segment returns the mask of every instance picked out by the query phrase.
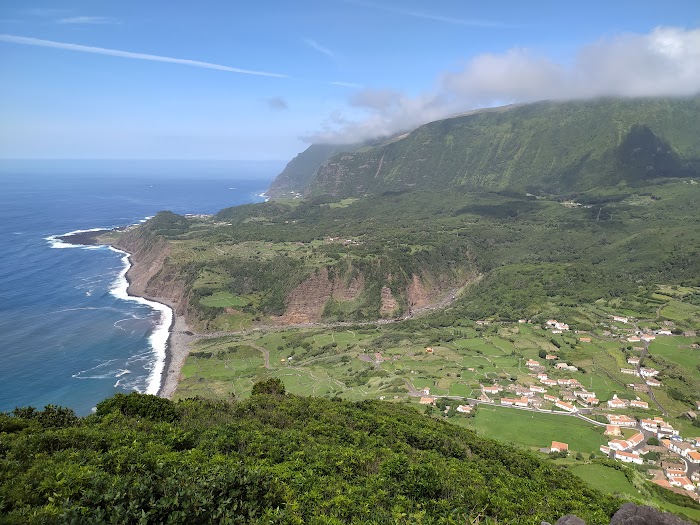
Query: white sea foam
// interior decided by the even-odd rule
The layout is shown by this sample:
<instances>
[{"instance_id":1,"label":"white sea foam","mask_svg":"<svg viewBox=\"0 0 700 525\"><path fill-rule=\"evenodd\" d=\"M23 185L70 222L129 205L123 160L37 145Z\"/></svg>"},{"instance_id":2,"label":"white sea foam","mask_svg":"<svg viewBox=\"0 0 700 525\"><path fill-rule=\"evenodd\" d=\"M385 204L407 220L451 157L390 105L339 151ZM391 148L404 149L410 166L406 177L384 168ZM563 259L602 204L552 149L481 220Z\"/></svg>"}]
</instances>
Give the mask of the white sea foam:
<instances>
[{"instance_id":1,"label":"white sea foam","mask_svg":"<svg viewBox=\"0 0 700 525\"><path fill-rule=\"evenodd\" d=\"M68 248L99 249L102 247L98 245L92 246L69 243L60 240L59 237L64 237L84 233L99 231L107 229L108 228L90 228L92 229L76 230L62 234L48 236L43 239L49 241L51 248L62 249Z\"/></svg>"},{"instance_id":2,"label":"white sea foam","mask_svg":"<svg viewBox=\"0 0 700 525\"><path fill-rule=\"evenodd\" d=\"M148 339L154 355L154 360L150 363L150 371L147 381L146 393L156 395L160 389L161 379L165 363L167 343L170 333L170 328L173 321L173 310L167 305L128 294L128 282L125 275L130 267L129 253L109 246L109 249L123 255L122 259L123 267L110 291L112 295L120 299L131 301L146 305L160 313L159 322Z\"/></svg>"}]
</instances>

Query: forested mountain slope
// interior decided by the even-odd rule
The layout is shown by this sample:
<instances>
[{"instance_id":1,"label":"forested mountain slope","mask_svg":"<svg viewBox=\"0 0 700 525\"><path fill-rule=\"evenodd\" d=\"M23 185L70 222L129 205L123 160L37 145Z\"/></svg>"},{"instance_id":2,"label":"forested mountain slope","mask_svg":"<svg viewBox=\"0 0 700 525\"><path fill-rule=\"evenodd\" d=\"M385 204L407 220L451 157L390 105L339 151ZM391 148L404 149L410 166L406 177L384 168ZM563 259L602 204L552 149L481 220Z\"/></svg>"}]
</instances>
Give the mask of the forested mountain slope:
<instances>
[{"instance_id":1,"label":"forested mountain slope","mask_svg":"<svg viewBox=\"0 0 700 525\"><path fill-rule=\"evenodd\" d=\"M417 128L401 139L371 148L335 155L319 168L304 191L310 195L358 196L363 194L426 188L443 189L455 188L526 191L535 194L557 194L582 191L620 183L637 184L657 178L693 176L700 170L700 97L657 99L604 99L568 102L544 102L512 107L499 111L486 111L433 122Z\"/></svg>"}]
</instances>

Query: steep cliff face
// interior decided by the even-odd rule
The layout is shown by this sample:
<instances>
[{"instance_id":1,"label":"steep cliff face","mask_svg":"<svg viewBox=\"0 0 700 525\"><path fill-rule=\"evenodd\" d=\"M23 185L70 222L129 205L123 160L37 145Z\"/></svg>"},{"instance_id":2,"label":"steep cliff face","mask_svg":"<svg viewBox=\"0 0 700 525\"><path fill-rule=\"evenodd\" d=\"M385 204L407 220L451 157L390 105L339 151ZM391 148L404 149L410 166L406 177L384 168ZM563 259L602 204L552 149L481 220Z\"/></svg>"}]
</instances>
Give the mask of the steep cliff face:
<instances>
[{"instance_id":1,"label":"steep cliff face","mask_svg":"<svg viewBox=\"0 0 700 525\"><path fill-rule=\"evenodd\" d=\"M178 315L185 315L187 311L187 300L184 282L178 276L178 271L175 265L170 263L169 258L171 251L171 247L167 241L161 237L145 231L141 228L137 228L124 233L115 244L116 248L124 250L130 254L131 267L127 273L130 294L144 297L168 304L173 307Z\"/></svg>"},{"instance_id":2,"label":"steep cliff face","mask_svg":"<svg viewBox=\"0 0 700 525\"><path fill-rule=\"evenodd\" d=\"M533 193L551 193L588 190L621 182L634 183L655 178L696 176L700 169L700 97L656 99L605 99L570 102L544 102L470 114L433 122L419 127L397 140L336 155L320 166L304 193L311 196L325 194L343 197L418 189L448 189L453 188L527 191Z\"/></svg>"},{"instance_id":3,"label":"steep cliff face","mask_svg":"<svg viewBox=\"0 0 700 525\"><path fill-rule=\"evenodd\" d=\"M317 169L332 157L342 152L352 150L357 146L353 145L313 144L289 162L283 171L277 176L268 189L266 193L271 197L278 198L290 193L303 193L315 176Z\"/></svg>"},{"instance_id":4,"label":"steep cliff face","mask_svg":"<svg viewBox=\"0 0 700 525\"><path fill-rule=\"evenodd\" d=\"M349 313L348 319L352 318L352 312L363 311L371 320L393 318L415 313L421 310L449 303L454 296L456 290L475 279L475 275L471 274L461 278L447 277L436 283L431 279L413 274L406 287L397 286L390 277L382 284L373 283L369 286L364 275L360 273L347 272L345 276L337 274L333 269L324 268L317 271L301 283L289 294L284 314L272 320L278 324L285 325L316 323L337 318L340 312Z\"/></svg>"}]
</instances>

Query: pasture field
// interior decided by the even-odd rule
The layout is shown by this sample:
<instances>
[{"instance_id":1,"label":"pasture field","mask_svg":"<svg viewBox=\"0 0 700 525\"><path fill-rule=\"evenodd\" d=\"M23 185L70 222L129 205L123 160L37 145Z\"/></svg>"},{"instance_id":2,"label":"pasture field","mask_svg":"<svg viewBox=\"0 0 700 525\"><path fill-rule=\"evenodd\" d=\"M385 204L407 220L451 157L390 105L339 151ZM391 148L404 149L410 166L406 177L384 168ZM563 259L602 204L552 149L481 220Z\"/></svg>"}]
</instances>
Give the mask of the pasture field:
<instances>
[{"instance_id":1,"label":"pasture field","mask_svg":"<svg viewBox=\"0 0 700 525\"><path fill-rule=\"evenodd\" d=\"M587 456L592 453L599 454L599 448L601 444L606 444L608 439L603 433L603 427L596 427L574 417L542 413L538 413L495 406L480 405L474 418L468 418L456 419L457 424L474 429L477 434L489 437L524 448L536 450L540 448L548 448L553 440L567 443L572 453L580 452Z\"/></svg>"}]
</instances>

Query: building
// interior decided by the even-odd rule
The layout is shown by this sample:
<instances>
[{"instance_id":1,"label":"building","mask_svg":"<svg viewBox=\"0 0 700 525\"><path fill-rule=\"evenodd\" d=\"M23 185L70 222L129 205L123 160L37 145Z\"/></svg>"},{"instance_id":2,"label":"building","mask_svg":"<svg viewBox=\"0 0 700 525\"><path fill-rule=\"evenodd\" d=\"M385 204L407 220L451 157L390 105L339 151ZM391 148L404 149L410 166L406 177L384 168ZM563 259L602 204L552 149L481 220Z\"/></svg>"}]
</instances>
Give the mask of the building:
<instances>
[{"instance_id":1,"label":"building","mask_svg":"<svg viewBox=\"0 0 700 525\"><path fill-rule=\"evenodd\" d=\"M545 359L548 360L556 360L559 358L555 355L549 354L546 354Z\"/></svg>"},{"instance_id":2,"label":"building","mask_svg":"<svg viewBox=\"0 0 700 525\"><path fill-rule=\"evenodd\" d=\"M626 463L630 463L643 464L643 459L637 454L629 452L619 451L615 451L615 459L619 460Z\"/></svg>"},{"instance_id":3,"label":"building","mask_svg":"<svg viewBox=\"0 0 700 525\"><path fill-rule=\"evenodd\" d=\"M642 428L651 432L655 432L659 436L665 435L669 436L678 435L678 430L674 429L671 425L663 420L663 418L657 417L651 419L642 419L640 423L641 423Z\"/></svg>"},{"instance_id":4,"label":"building","mask_svg":"<svg viewBox=\"0 0 700 525\"><path fill-rule=\"evenodd\" d=\"M541 365L538 361L531 359L530 359L526 362L526 366L529 368L532 368L541 366Z\"/></svg>"},{"instance_id":5,"label":"building","mask_svg":"<svg viewBox=\"0 0 700 525\"><path fill-rule=\"evenodd\" d=\"M608 400L607 403L608 407L614 409L625 408L630 404L625 400L619 399L616 394L614 394L612 399Z\"/></svg>"},{"instance_id":6,"label":"building","mask_svg":"<svg viewBox=\"0 0 700 525\"><path fill-rule=\"evenodd\" d=\"M579 342L584 343L589 343L591 342L591 338L589 337L580 337L579 340Z\"/></svg>"},{"instance_id":7,"label":"building","mask_svg":"<svg viewBox=\"0 0 700 525\"><path fill-rule=\"evenodd\" d=\"M564 452L564 451L568 452L569 448L567 443L558 442L556 441L552 441L550 448L551 453L552 452Z\"/></svg>"},{"instance_id":8,"label":"building","mask_svg":"<svg viewBox=\"0 0 700 525\"><path fill-rule=\"evenodd\" d=\"M646 382L647 385L653 387L660 387L662 383L661 382L657 380L652 378L653 379L647 379Z\"/></svg>"},{"instance_id":9,"label":"building","mask_svg":"<svg viewBox=\"0 0 700 525\"><path fill-rule=\"evenodd\" d=\"M628 364L632 364L636 365L640 363L640 358L635 356L627 358L627 362Z\"/></svg>"},{"instance_id":10,"label":"building","mask_svg":"<svg viewBox=\"0 0 700 525\"><path fill-rule=\"evenodd\" d=\"M546 392L546 390L544 387L537 385L530 385L529 389L531 392L542 393Z\"/></svg>"},{"instance_id":11,"label":"building","mask_svg":"<svg viewBox=\"0 0 700 525\"><path fill-rule=\"evenodd\" d=\"M636 426L637 422L635 419L625 415L607 414L606 416L610 424L619 426L628 427L632 427Z\"/></svg>"},{"instance_id":12,"label":"building","mask_svg":"<svg viewBox=\"0 0 700 525\"><path fill-rule=\"evenodd\" d=\"M641 376L646 378L653 377L659 374L659 371L653 368L642 367L640 370Z\"/></svg>"},{"instance_id":13,"label":"building","mask_svg":"<svg viewBox=\"0 0 700 525\"><path fill-rule=\"evenodd\" d=\"M631 336L627 338L628 343L629 342L640 342L640 337L636 336Z\"/></svg>"},{"instance_id":14,"label":"building","mask_svg":"<svg viewBox=\"0 0 700 525\"><path fill-rule=\"evenodd\" d=\"M650 408L647 402L637 399L638 400L634 400L630 401L629 406L639 408L646 409Z\"/></svg>"},{"instance_id":15,"label":"building","mask_svg":"<svg viewBox=\"0 0 700 525\"><path fill-rule=\"evenodd\" d=\"M543 396L545 401L556 402L560 400L555 396L549 395L550 394L546 394Z\"/></svg>"},{"instance_id":16,"label":"building","mask_svg":"<svg viewBox=\"0 0 700 525\"><path fill-rule=\"evenodd\" d=\"M640 338L642 341L651 342L651 341L655 340L656 336L653 334L642 334Z\"/></svg>"},{"instance_id":17,"label":"building","mask_svg":"<svg viewBox=\"0 0 700 525\"><path fill-rule=\"evenodd\" d=\"M605 434L607 435L616 436L620 436L622 435L621 430L619 425L607 425L606 428Z\"/></svg>"},{"instance_id":18,"label":"building","mask_svg":"<svg viewBox=\"0 0 700 525\"><path fill-rule=\"evenodd\" d=\"M584 390L580 390L582 391L577 391L576 390L575 395L583 399L589 399L594 398L596 397L595 392L591 392Z\"/></svg>"},{"instance_id":19,"label":"building","mask_svg":"<svg viewBox=\"0 0 700 525\"><path fill-rule=\"evenodd\" d=\"M500 398L500 404L508 406L527 407L528 405L528 400L525 396L520 398Z\"/></svg>"},{"instance_id":20,"label":"building","mask_svg":"<svg viewBox=\"0 0 700 525\"><path fill-rule=\"evenodd\" d=\"M686 477L672 478L669 482L672 486L676 486L691 491L695 489L695 485Z\"/></svg>"},{"instance_id":21,"label":"building","mask_svg":"<svg viewBox=\"0 0 700 525\"><path fill-rule=\"evenodd\" d=\"M578 410L575 406L571 404L564 401L557 401L556 403L555 401L555 406L564 410L568 412L574 412Z\"/></svg>"},{"instance_id":22,"label":"building","mask_svg":"<svg viewBox=\"0 0 700 525\"><path fill-rule=\"evenodd\" d=\"M700 452L696 451L690 451L686 456L689 462L693 463L694 464L700 464Z\"/></svg>"},{"instance_id":23,"label":"building","mask_svg":"<svg viewBox=\"0 0 700 525\"><path fill-rule=\"evenodd\" d=\"M634 369L624 368L620 368L620 371L621 373L630 375L639 376L640 374L638 370Z\"/></svg>"},{"instance_id":24,"label":"building","mask_svg":"<svg viewBox=\"0 0 700 525\"><path fill-rule=\"evenodd\" d=\"M473 408L471 405L459 405L456 410L461 413L469 414L472 412Z\"/></svg>"},{"instance_id":25,"label":"building","mask_svg":"<svg viewBox=\"0 0 700 525\"><path fill-rule=\"evenodd\" d=\"M626 317L617 316L613 316L613 321L627 324L628 322L628 318Z\"/></svg>"},{"instance_id":26,"label":"building","mask_svg":"<svg viewBox=\"0 0 700 525\"><path fill-rule=\"evenodd\" d=\"M544 385L548 386L549 387L557 386L558 384L556 380L550 379L543 379L539 381Z\"/></svg>"},{"instance_id":27,"label":"building","mask_svg":"<svg viewBox=\"0 0 700 525\"><path fill-rule=\"evenodd\" d=\"M500 385L486 386L481 385L481 391L486 394L489 394L493 395L498 393L502 391L503 389Z\"/></svg>"},{"instance_id":28,"label":"building","mask_svg":"<svg viewBox=\"0 0 700 525\"><path fill-rule=\"evenodd\" d=\"M430 405L434 404L435 400L435 398L433 397L421 397L420 400L420 404L429 405Z\"/></svg>"}]
</instances>

